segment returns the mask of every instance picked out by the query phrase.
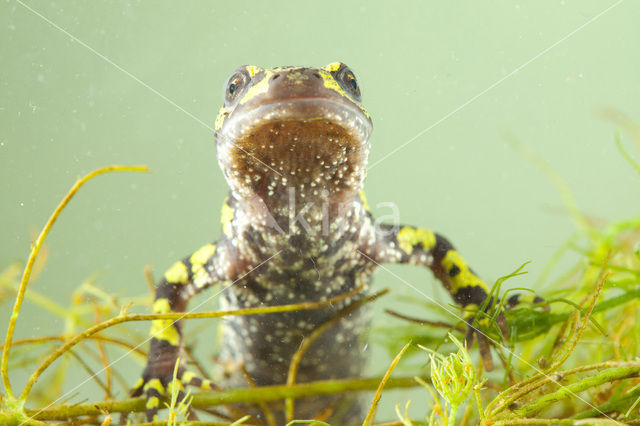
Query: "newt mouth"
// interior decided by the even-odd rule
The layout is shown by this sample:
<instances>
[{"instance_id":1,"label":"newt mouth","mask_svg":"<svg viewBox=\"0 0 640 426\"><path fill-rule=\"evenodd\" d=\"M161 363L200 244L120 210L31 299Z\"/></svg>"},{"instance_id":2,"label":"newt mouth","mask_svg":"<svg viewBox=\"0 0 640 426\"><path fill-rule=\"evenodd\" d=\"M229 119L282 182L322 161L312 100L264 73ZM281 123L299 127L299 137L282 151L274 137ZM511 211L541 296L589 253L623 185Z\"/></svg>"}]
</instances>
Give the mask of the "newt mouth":
<instances>
[{"instance_id":1,"label":"newt mouth","mask_svg":"<svg viewBox=\"0 0 640 426\"><path fill-rule=\"evenodd\" d=\"M356 188L362 184L369 148L368 139L372 129L371 120L355 105L324 98L298 98L263 104L253 107L236 109L225 121L223 126L216 135L219 162L230 185L244 192L271 196L283 188L293 186L303 189L337 191Z\"/></svg>"},{"instance_id":2,"label":"newt mouth","mask_svg":"<svg viewBox=\"0 0 640 426\"><path fill-rule=\"evenodd\" d=\"M276 122L288 122L309 123L320 121L331 123L344 129L355 143L366 143L372 130L371 120L355 105L330 99L318 98L295 98L260 104L256 106L249 105L237 107L225 121L224 125L216 135L219 142L241 140L258 131L263 126ZM298 136L305 137L303 128L297 130L304 133Z\"/></svg>"}]
</instances>

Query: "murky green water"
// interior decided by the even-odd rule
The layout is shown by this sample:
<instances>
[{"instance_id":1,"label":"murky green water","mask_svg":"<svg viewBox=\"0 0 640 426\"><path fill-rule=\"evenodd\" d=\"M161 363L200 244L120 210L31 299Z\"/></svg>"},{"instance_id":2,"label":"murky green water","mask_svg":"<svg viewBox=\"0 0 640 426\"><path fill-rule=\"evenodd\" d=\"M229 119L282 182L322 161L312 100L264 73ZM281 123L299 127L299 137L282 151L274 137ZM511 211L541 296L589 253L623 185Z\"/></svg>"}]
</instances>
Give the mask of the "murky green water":
<instances>
[{"instance_id":1,"label":"murky green water","mask_svg":"<svg viewBox=\"0 0 640 426\"><path fill-rule=\"evenodd\" d=\"M374 126L367 194L374 211L379 203L394 201L404 223L426 226L448 235L477 271L490 281L529 261L531 274L510 283L514 286L532 286L547 261L575 230L555 189L534 164L507 143L507 133L538 154L566 180L582 212L595 220L618 219L639 212L639 181L614 147L616 125L595 115L600 107L615 107L640 122L640 58L638 51L640 7L635 1L566 1L433 4L409 2L390 7L389 2L193 2L186 5L169 2L18 2L10 0L0 3L0 269L27 256L31 232L38 230L75 179L97 167L113 164L145 164L152 173L108 175L90 183L73 201L50 234L48 264L32 288L67 307L71 290L97 272L97 285L120 295L119 304L148 291L140 270L150 263L157 275L177 259L219 235L219 208L227 188L216 162L211 127L219 107L225 78L239 65L323 65L340 59L356 71ZM57 334L64 330L64 321L27 301L17 329L20 336ZM395 266L390 270L445 304L449 299L427 272ZM388 272L376 275L377 287L390 286L394 293L378 306L390 306L398 296L423 297ZM101 396L95 385L85 385L75 400ZM384 400L388 407L410 397L397 391ZM136 360L126 359L124 370L135 376L140 367ZM67 383L68 391L84 380L83 372ZM9 317L9 303L0 306L2 323ZM16 369L13 380L20 386L25 375ZM418 408L424 392L410 395ZM387 361L382 358L374 372L380 372ZM635 152L628 136L626 147Z\"/></svg>"}]
</instances>

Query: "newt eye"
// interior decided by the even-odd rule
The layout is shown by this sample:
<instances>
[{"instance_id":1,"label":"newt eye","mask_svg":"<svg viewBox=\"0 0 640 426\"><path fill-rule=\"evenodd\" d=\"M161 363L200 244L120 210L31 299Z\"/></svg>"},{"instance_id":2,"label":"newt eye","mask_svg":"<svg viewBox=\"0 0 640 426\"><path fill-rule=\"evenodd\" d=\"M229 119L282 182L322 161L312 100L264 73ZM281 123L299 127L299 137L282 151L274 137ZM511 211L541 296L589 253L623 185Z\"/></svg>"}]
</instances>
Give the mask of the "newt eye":
<instances>
[{"instance_id":1,"label":"newt eye","mask_svg":"<svg viewBox=\"0 0 640 426\"><path fill-rule=\"evenodd\" d=\"M224 96L225 102L227 106L231 106L240 96L244 91L250 81L250 77L245 70L240 70L232 74L227 81L225 88L225 92Z\"/></svg>"},{"instance_id":2,"label":"newt eye","mask_svg":"<svg viewBox=\"0 0 640 426\"><path fill-rule=\"evenodd\" d=\"M347 67L343 65L337 72L336 78L340 83L343 88L357 100L359 101L361 97L361 92L354 73Z\"/></svg>"}]
</instances>

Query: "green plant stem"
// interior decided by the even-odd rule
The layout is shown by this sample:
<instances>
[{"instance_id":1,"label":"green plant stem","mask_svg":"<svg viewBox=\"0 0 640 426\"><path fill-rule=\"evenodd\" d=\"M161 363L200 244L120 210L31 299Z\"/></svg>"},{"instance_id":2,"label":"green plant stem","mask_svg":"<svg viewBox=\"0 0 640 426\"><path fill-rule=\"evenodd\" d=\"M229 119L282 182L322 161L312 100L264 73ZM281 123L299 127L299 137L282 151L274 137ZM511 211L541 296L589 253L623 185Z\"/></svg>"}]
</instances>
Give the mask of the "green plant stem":
<instances>
[{"instance_id":1,"label":"green plant stem","mask_svg":"<svg viewBox=\"0 0 640 426\"><path fill-rule=\"evenodd\" d=\"M640 387L634 391L630 392L626 395L618 399L609 401L596 407L573 416L572 419L583 419L601 415L602 413L617 412L623 412L627 410L637 398L640 398Z\"/></svg>"},{"instance_id":2,"label":"green plant stem","mask_svg":"<svg viewBox=\"0 0 640 426\"><path fill-rule=\"evenodd\" d=\"M498 421L491 423L492 426L521 425L575 425L575 421L566 419L514 419L512 420L504 420Z\"/></svg>"},{"instance_id":3,"label":"green plant stem","mask_svg":"<svg viewBox=\"0 0 640 426\"><path fill-rule=\"evenodd\" d=\"M638 164L624 148L622 144L619 132L616 132L615 138L615 142L617 147L619 151L622 155L625 160L633 167L638 174L640 174L640 164Z\"/></svg>"},{"instance_id":4,"label":"green plant stem","mask_svg":"<svg viewBox=\"0 0 640 426\"><path fill-rule=\"evenodd\" d=\"M261 426L254 423L248 423L244 422L240 423L203 421L180 421L179 424L181 426L232 426L238 424L242 426ZM136 426L167 426L167 420L163 421L159 421L140 423L136 423Z\"/></svg>"},{"instance_id":5,"label":"green plant stem","mask_svg":"<svg viewBox=\"0 0 640 426\"><path fill-rule=\"evenodd\" d=\"M635 365L609 369L590 377L583 379L578 382L562 387L555 392L546 395L516 411L518 416L527 417L532 416L556 402L575 395L583 391L603 384L634 377L640 376L640 366Z\"/></svg>"},{"instance_id":6,"label":"green plant stem","mask_svg":"<svg viewBox=\"0 0 640 426\"><path fill-rule=\"evenodd\" d=\"M250 308L227 311L219 311L199 313L181 313L151 314L133 314L129 315L122 313L118 316L98 324L77 335L54 351L34 372L30 377L20 397L22 399L26 399L31 390L42 373L57 359L61 356L69 349L81 341L105 329L121 323L135 321L146 321L162 319L172 319L177 320L181 319L202 318L218 318L226 316L239 315L250 315L316 309L323 306L332 304L349 297L362 290L365 286L361 286L349 292L334 298L319 302L305 303L276 306L257 308ZM137 348L146 342L142 342L135 347Z\"/></svg>"},{"instance_id":7,"label":"green plant stem","mask_svg":"<svg viewBox=\"0 0 640 426\"><path fill-rule=\"evenodd\" d=\"M588 371L602 369L625 368L625 367L640 368L640 362L609 361L601 363L577 367L568 370L557 372L550 372L546 375L539 374L530 379L517 384L517 390L512 387L500 393L488 407L495 405L495 402L500 401L499 405L490 413L485 411L485 416L495 417L502 411L510 405L522 397L530 394L540 387L553 381L557 381L558 376L566 378L575 374L584 373ZM510 392L514 392L511 396L507 397Z\"/></svg>"},{"instance_id":8,"label":"green plant stem","mask_svg":"<svg viewBox=\"0 0 640 426\"><path fill-rule=\"evenodd\" d=\"M374 420L377 409L378 404L381 398L383 388L387 385L390 380L391 374L403 355L412 343L408 342L400 351L392 361L386 372L384 376L380 381L373 399L372 403L365 419L362 426L368 426L372 425Z\"/></svg>"},{"instance_id":9,"label":"green plant stem","mask_svg":"<svg viewBox=\"0 0 640 426\"><path fill-rule=\"evenodd\" d=\"M290 398L298 398L349 392L375 390L379 385L383 377L335 380L327 381L319 381L291 386L282 385L254 388L236 389L218 392L204 392L193 395L191 406L195 408L200 408L237 403L251 403L275 401ZM125 412L139 412L145 410L145 401L143 397L114 401L107 401L78 404L61 405L41 410L25 410L27 415L38 420L66 420L73 417L104 414L105 411L110 413ZM419 386L412 377L390 378L386 384L386 388L407 388Z\"/></svg>"},{"instance_id":10,"label":"green plant stem","mask_svg":"<svg viewBox=\"0 0 640 426\"><path fill-rule=\"evenodd\" d=\"M8 373L8 359L10 354L11 344L17 320L35 261L45 239L54 223L71 199L84 184L93 178L104 173L116 171L147 171L147 167L125 166L110 166L94 170L77 181L58 205L46 223L40 234L31 248L29 257L25 267L10 318L2 354L2 359L0 367L0 372L7 396L13 398L13 394Z\"/></svg>"},{"instance_id":11,"label":"green plant stem","mask_svg":"<svg viewBox=\"0 0 640 426\"><path fill-rule=\"evenodd\" d=\"M43 295L31 289L25 296L26 299L45 310L66 320L76 322L82 325L88 326L90 323L79 318L75 311L60 305ZM13 283L9 286L14 290L18 291L19 287L19 284Z\"/></svg>"},{"instance_id":12,"label":"green plant stem","mask_svg":"<svg viewBox=\"0 0 640 426\"><path fill-rule=\"evenodd\" d=\"M603 288L605 282L610 273L605 270L609 262L609 256L605 263L601 269L596 282L596 286L594 294L586 312L582 312L582 319L574 335L568 340L570 344L567 350L555 360L553 360L548 370L552 371L560 367L569 357L574 351L584 332L595 307L599 296Z\"/></svg>"},{"instance_id":13,"label":"green plant stem","mask_svg":"<svg viewBox=\"0 0 640 426\"><path fill-rule=\"evenodd\" d=\"M59 341L62 342L66 341L66 337L59 335L54 336L45 336L38 338L27 338L12 342L13 347L30 344L40 344ZM142 356L147 356L146 352L133 345L123 341L111 337L105 336L94 336L96 335L88 337L94 340L102 341L110 343L121 346L129 350L129 351L137 353Z\"/></svg>"},{"instance_id":14,"label":"green plant stem","mask_svg":"<svg viewBox=\"0 0 640 426\"><path fill-rule=\"evenodd\" d=\"M449 417L446 420L446 425L449 426L447 425L455 426L455 422L457 415L457 411L459 407L458 405L452 405L451 404Z\"/></svg>"}]
</instances>

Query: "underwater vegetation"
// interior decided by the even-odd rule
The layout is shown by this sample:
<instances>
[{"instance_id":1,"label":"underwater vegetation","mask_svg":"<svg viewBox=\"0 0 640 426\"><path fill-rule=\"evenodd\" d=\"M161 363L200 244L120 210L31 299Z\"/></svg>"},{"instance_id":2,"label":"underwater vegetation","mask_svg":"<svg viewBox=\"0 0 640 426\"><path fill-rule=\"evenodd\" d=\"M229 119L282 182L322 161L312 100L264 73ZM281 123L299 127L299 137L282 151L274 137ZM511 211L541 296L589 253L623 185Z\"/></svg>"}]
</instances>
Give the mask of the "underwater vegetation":
<instances>
[{"instance_id":1,"label":"underwater vegetation","mask_svg":"<svg viewBox=\"0 0 640 426\"><path fill-rule=\"evenodd\" d=\"M411 317L392 311L388 314L403 318L405 326L371 330L372 340L387 349L394 359L383 376L297 384L296 367L312 341L332 324L325 324L306 337L290 364L288 384L263 388L236 389L191 393L179 402L177 385L164 399L166 420L152 423L160 425L174 424L251 425L256 420L222 407L235 402L252 403L264 410L267 424L274 424L266 402L283 401L290 424L327 424L320 420L294 420L296 398L349 392L372 391L368 413L362 420L364 425L501 425L640 424L640 212L612 223L596 223L580 211L559 175L533 154L514 142L555 184L576 227L575 233L553 256L546 270L539 278L535 288L554 289L537 293L546 299L537 304L528 288L503 290L503 284L526 272L526 264L496 281L491 291L504 302L513 290L531 294L531 300L506 311L500 303L475 317L474 325L493 340L496 362L493 371L486 371L476 349L464 344L464 323L453 323L440 306L411 299L407 303L419 306L423 318ZM132 306L150 307L153 292L122 303L117 296L96 285L93 278L81 283L70 296L70 306L61 306L37 290L37 278L48 254L44 239L75 193L95 176L118 171L145 172L145 167L111 166L96 170L79 180L59 204L33 244L25 264L17 262L0 269L0 303L13 306L2 350L0 369L3 386L0 403L0 424L116 424L120 413L131 413L125 421L133 424L144 416L145 399L124 397L134 383L113 361L125 356L135 357L142 366L146 357L144 342L147 338L131 324L158 319L190 319L192 334L198 331L196 319L316 308L336 300L257 309L166 314L133 313ZM14 331L24 302L36 304L44 314L64 318L65 329L56 335L14 339ZM84 368L102 391L104 399L73 404L59 399L67 376L72 368ZM423 400L396 401L396 420L375 424L377 404L389 389L410 387L422 388ZM635 178L611 184L619 190L635 194L629 185L640 185L640 160L628 152L619 133L614 140ZM623 116L608 114L630 136L640 150L640 128ZM551 282L550 277L568 252L580 258ZM28 371L30 376L21 390L11 383L12 371ZM189 362L204 378L209 375L188 346L185 352ZM203 417L219 416L220 421L194 421L189 417L192 411ZM387 294L388 290L382 290L358 303L368 303ZM507 337L498 323L503 314L510 328ZM350 305L332 321L349 314Z\"/></svg>"}]
</instances>

